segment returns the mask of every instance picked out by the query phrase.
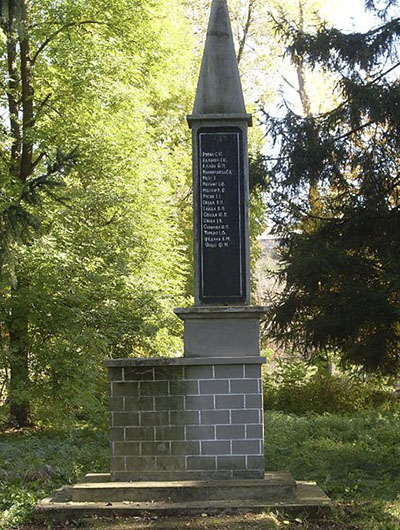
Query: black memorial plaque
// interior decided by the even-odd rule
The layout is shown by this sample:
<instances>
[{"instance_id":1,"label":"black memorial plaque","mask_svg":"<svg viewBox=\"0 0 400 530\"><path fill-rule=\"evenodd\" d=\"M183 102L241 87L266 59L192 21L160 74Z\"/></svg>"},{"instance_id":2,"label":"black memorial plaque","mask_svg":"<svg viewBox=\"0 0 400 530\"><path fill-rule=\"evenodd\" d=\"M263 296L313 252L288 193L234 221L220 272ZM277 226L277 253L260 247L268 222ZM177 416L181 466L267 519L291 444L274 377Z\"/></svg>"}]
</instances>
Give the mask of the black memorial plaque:
<instances>
[{"instance_id":1,"label":"black memorial plaque","mask_svg":"<svg viewBox=\"0 0 400 530\"><path fill-rule=\"evenodd\" d=\"M242 303L246 300L245 253L245 238L243 160L242 131L238 128L229 127L225 128L203 128L198 131L199 165L199 193L198 198L200 281L199 300L204 303Z\"/></svg>"}]
</instances>

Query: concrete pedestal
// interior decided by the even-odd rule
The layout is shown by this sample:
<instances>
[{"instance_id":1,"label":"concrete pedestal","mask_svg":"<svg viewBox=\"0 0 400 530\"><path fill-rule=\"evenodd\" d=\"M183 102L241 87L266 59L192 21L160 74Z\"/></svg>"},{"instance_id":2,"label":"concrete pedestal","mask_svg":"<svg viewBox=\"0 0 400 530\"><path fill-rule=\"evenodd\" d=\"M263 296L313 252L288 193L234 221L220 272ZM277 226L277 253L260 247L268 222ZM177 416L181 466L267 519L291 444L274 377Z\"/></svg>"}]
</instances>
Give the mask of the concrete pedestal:
<instances>
[{"instance_id":1,"label":"concrete pedestal","mask_svg":"<svg viewBox=\"0 0 400 530\"><path fill-rule=\"evenodd\" d=\"M268 473L260 480L187 481L176 481L164 482L160 481L146 482L109 482L107 476L99 475L93 475L86 477L85 482L76 484L72 488L72 502L101 502L104 498L111 502L122 502L126 501L141 503L150 501L164 503L180 503L193 501L198 502L211 502L228 500L233 501L245 501L250 499L254 501L277 500L294 500L297 495L297 483L289 473ZM101 478L102 482L98 482L97 478Z\"/></svg>"},{"instance_id":2,"label":"concrete pedestal","mask_svg":"<svg viewBox=\"0 0 400 530\"><path fill-rule=\"evenodd\" d=\"M184 321L184 357L233 357L258 356L260 352L260 320L265 314L268 308L256 306L196 306L188 308L178 308L174 310L177 316Z\"/></svg>"},{"instance_id":3,"label":"concrete pedestal","mask_svg":"<svg viewBox=\"0 0 400 530\"><path fill-rule=\"evenodd\" d=\"M264 475L264 448L261 368L264 358L255 357L216 357L161 359L130 359L110 360L105 363L109 371L110 399L110 458L111 480L115 481L261 479Z\"/></svg>"}]
</instances>

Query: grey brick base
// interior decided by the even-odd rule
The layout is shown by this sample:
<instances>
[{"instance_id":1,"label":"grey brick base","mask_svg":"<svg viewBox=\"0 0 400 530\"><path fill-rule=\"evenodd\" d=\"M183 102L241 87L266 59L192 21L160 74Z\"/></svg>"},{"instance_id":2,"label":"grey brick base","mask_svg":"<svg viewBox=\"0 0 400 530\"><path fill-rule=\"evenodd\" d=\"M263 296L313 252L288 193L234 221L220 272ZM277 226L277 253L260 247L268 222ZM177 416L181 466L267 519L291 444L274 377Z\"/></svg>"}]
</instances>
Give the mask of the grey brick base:
<instances>
[{"instance_id":1,"label":"grey brick base","mask_svg":"<svg viewBox=\"0 0 400 530\"><path fill-rule=\"evenodd\" d=\"M265 359L258 357L213 358L195 359L184 358L174 359L127 359L107 361L109 377L110 415L111 481L230 479L255 479L264 477L264 454L261 373L261 365Z\"/></svg>"}]
</instances>

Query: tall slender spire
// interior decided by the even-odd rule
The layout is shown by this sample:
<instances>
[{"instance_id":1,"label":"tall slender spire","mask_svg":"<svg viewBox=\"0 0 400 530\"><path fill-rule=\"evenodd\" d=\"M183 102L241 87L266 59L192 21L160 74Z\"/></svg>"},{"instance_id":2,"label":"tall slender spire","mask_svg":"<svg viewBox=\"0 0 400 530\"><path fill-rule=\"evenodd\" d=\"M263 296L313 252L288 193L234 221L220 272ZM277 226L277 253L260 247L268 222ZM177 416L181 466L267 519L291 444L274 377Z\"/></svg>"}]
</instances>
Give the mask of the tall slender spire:
<instances>
[{"instance_id":1,"label":"tall slender spire","mask_svg":"<svg viewBox=\"0 0 400 530\"><path fill-rule=\"evenodd\" d=\"M193 115L224 114L245 114L246 112L236 56L227 4L226 0L213 0L205 45L194 105Z\"/></svg>"}]
</instances>

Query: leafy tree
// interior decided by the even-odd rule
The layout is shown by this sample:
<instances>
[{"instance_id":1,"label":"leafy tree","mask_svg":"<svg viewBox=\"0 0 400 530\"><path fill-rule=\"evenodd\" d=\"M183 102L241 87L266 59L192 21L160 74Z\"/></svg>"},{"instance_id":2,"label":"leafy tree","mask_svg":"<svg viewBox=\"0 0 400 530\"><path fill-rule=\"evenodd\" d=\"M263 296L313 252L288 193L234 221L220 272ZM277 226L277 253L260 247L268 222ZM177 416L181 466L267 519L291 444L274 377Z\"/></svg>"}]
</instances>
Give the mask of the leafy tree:
<instances>
[{"instance_id":1,"label":"leafy tree","mask_svg":"<svg viewBox=\"0 0 400 530\"><path fill-rule=\"evenodd\" d=\"M319 349L329 349L339 352L343 362L361 365L367 370L395 374L399 367L400 262L399 159L400 132L399 111L399 83L395 73L398 63L398 48L400 33L400 20L395 14L396 1L380 2L380 12L373 2L367 2L366 7L381 16L380 24L366 33L345 34L322 23L315 33L307 34L282 18L277 21L277 28L286 39L288 52L295 64L303 63L313 68L319 68L336 76L339 103L323 114L301 116L290 110L283 119L276 119L265 113L268 133L279 154L268 159L271 178L271 207L281 242L282 267L279 275L286 283L284 291L276 300L272 309L271 335L307 354ZM310 199L310 192L313 188L319 192Z\"/></svg>"},{"instance_id":2,"label":"leafy tree","mask_svg":"<svg viewBox=\"0 0 400 530\"><path fill-rule=\"evenodd\" d=\"M185 65L190 62L184 43L185 23L170 2L117 0L106 5L93 0L68 0L32 2L28 0L2 2L2 53L0 65L2 107L9 121L1 128L1 302L2 348L0 366L5 379L12 422L22 427L38 416L38 406L55 417L61 412L70 414L95 407L103 386L101 364L104 357L173 353L180 346L175 334L179 327L172 311L182 292L182 279L186 270L185 250L179 231L179 204L176 198L182 185L182 169L172 163L177 146L185 137L183 119L188 99Z\"/></svg>"}]
</instances>

